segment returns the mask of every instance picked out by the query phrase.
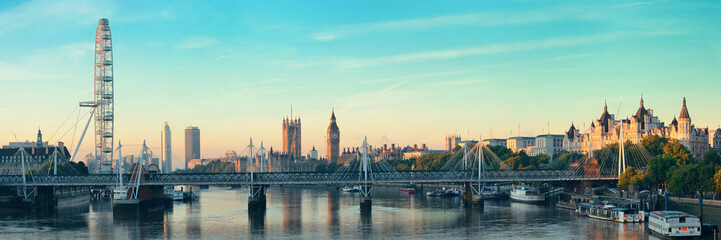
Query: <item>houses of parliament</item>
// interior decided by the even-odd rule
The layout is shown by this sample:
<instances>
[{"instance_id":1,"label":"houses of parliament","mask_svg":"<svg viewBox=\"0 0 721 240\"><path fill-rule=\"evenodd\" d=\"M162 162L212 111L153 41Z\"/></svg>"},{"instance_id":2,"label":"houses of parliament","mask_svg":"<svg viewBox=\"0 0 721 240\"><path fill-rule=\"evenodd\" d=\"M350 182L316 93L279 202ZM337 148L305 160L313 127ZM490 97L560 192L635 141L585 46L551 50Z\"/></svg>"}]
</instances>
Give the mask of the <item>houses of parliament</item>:
<instances>
[{"instance_id":1,"label":"houses of parliament","mask_svg":"<svg viewBox=\"0 0 721 240\"><path fill-rule=\"evenodd\" d=\"M282 127L282 155L290 162L296 162L303 159L301 149L301 120L299 117L293 118L292 115L289 119L288 117L283 118ZM339 128L336 122L336 118L333 109L332 111L330 121L326 134L328 163L336 163L340 154L340 133ZM317 159L318 157L314 147L308 157Z\"/></svg>"}]
</instances>

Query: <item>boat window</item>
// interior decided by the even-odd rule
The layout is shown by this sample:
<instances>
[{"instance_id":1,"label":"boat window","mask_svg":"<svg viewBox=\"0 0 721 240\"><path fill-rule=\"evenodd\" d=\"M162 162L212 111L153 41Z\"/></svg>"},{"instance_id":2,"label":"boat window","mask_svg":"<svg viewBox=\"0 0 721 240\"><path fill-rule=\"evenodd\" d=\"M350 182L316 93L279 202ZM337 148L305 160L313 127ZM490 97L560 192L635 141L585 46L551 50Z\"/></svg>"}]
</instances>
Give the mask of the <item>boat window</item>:
<instances>
[{"instance_id":1,"label":"boat window","mask_svg":"<svg viewBox=\"0 0 721 240\"><path fill-rule=\"evenodd\" d=\"M679 223L685 223L686 222L686 218L684 217L680 217L679 219Z\"/></svg>"},{"instance_id":2,"label":"boat window","mask_svg":"<svg viewBox=\"0 0 721 240\"><path fill-rule=\"evenodd\" d=\"M668 228L668 232L672 232L671 228Z\"/></svg>"}]
</instances>

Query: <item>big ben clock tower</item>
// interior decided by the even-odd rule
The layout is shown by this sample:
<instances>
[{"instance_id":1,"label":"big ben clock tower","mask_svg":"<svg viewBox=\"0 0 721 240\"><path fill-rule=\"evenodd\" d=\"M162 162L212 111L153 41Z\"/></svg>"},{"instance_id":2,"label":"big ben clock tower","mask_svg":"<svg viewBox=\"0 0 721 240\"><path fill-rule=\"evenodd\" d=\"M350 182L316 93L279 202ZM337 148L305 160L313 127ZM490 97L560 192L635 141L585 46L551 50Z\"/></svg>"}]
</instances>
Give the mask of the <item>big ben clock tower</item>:
<instances>
[{"instance_id":1,"label":"big ben clock tower","mask_svg":"<svg viewBox=\"0 0 721 240\"><path fill-rule=\"evenodd\" d=\"M339 150L340 134L339 129L336 123L336 120L333 109L332 114L330 120L330 124L327 131L327 155L329 159L329 163L337 163L339 155Z\"/></svg>"}]
</instances>

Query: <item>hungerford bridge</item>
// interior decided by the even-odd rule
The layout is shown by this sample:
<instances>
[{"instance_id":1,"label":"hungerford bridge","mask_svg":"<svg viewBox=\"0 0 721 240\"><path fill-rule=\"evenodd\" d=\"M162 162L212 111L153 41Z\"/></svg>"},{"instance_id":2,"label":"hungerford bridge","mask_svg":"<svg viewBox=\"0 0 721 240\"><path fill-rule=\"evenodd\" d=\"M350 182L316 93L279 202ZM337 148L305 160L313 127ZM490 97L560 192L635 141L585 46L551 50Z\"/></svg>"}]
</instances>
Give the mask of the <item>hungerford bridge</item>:
<instances>
[{"instance_id":1,"label":"hungerford bridge","mask_svg":"<svg viewBox=\"0 0 721 240\"><path fill-rule=\"evenodd\" d=\"M334 172L267 172L265 153L259 153L252 143L243 151L249 171L233 173L205 173L159 174L149 173L136 165L132 169L130 174L71 175L59 175L47 169L33 169L22 175L0 175L0 187L16 187L27 199L40 189L63 187L112 186L122 191L137 192L140 187L150 187L154 189L164 189L160 186L187 185L243 185L249 188L249 209L265 209L265 193L269 185L346 185L357 186L361 194L361 208L370 210L372 184L395 183L442 184L458 184L464 186L464 199L470 203L479 202L487 183L515 182L594 181L616 181L625 169L626 164L624 151L616 161L615 152L609 149L595 152L600 160L584 155L577 154L575 159L558 159L542 169L510 170L511 166L499 159L487 146L480 144L470 147L466 145L449 159L440 170L426 171L397 171L385 161L373 161L369 155L369 145L365 139L357 156ZM56 156L48 165L56 169L67 163L59 163ZM20 150L22 162L31 157L25 151ZM644 149L637 149L643 156ZM631 164L641 168L639 164Z\"/></svg>"}]
</instances>

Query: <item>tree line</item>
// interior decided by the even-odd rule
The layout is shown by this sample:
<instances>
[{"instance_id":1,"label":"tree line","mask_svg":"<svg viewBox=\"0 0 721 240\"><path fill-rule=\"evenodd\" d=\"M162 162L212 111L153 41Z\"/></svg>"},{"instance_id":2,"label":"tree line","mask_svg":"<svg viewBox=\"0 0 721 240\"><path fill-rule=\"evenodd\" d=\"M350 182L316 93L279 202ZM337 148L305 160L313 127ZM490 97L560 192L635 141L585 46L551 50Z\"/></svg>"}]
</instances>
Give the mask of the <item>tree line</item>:
<instances>
[{"instance_id":1,"label":"tree line","mask_svg":"<svg viewBox=\"0 0 721 240\"><path fill-rule=\"evenodd\" d=\"M618 185L619 189L626 190L630 184L635 184L644 188L651 188L666 189L671 192L678 195L692 195L698 192L702 193L715 192L721 190L721 158L718 152L712 150L705 153L702 159L695 159L689 150L676 139L671 139L658 136L653 135L644 137L640 143L646 148L652 157L650 160L646 169L630 167L621 175Z\"/></svg>"}]
</instances>

